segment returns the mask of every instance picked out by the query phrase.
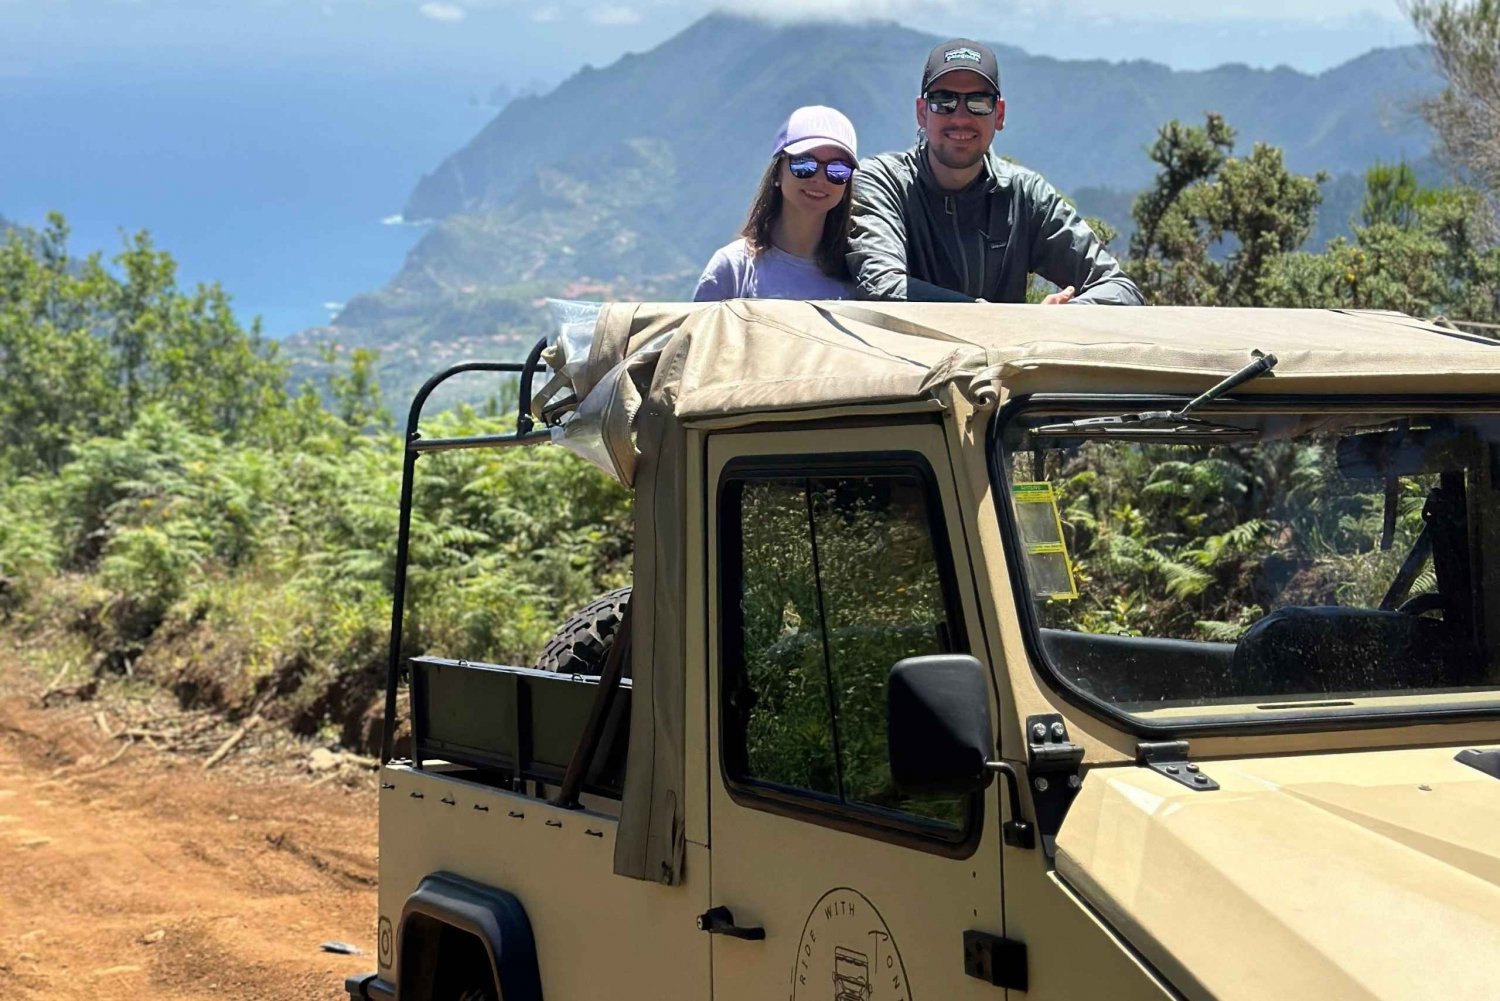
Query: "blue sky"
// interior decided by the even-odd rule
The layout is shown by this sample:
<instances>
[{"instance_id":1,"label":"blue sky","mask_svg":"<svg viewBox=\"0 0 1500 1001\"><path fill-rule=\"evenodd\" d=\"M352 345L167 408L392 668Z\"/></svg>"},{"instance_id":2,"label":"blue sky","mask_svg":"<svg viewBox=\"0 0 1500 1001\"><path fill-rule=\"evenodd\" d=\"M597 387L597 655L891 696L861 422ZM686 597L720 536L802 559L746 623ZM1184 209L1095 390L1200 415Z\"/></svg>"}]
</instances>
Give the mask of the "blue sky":
<instances>
[{"instance_id":1,"label":"blue sky","mask_svg":"<svg viewBox=\"0 0 1500 1001\"><path fill-rule=\"evenodd\" d=\"M442 71L510 83L555 82L584 63L603 64L630 50L650 47L714 8L783 16L885 17L934 32L979 35L1057 57L1146 58L1187 69L1238 61L1267 66L1281 63L1316 72L1376 46L1402 44L1415 38L1394 0L1217 0L1210 4L1189 0L993 0L730 0L713 4L694 0L243 0L232 2L167 0L0 0L0 74L45 72L49 66L84 62L128 65L150 59L197 67L223 60L261 62L268 67L320 60L406 71Z\"/></svg>"},{"instance_id":2,"label":"blue sky","mask_svg":"<svg viewBox=\"0 0 1500 1001\"><path fill-rule=\"evenodd\" d=\"M495 112L496 90L552 86L587 64L599 66L658 44L714 8L781 17L881 17L934 33L974 35L1060 58L1150 59L1186 70L1233 62L1321 71L1369 50L1416 40L1394 1L1321 0L1314 12L1290 0L1137 0L1126 8L1116 0L733 0L715 5L689 0L0 0L0 215L35 226L53 208L67 214L78 250L118 250L122 231L147 230L178 259L185 282L218 280L231 292L243 317L262 316L275 337L321 323L348 297L380 287L396 270L420 231L381 223L398 212L417 180L472 137Z\"/></svg>"}]
</instances>

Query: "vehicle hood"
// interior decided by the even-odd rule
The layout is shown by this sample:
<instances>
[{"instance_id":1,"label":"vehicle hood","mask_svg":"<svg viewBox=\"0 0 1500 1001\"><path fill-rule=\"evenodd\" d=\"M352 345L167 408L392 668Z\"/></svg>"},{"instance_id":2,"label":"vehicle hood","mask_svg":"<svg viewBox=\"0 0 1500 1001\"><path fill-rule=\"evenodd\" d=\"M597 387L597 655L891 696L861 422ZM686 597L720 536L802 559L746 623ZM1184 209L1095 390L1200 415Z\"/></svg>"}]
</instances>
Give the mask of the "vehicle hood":
<instances>
[{"instance_id":1,"label":"vehicle hood","mask_svg":"<svg viewBox=\"0 0 1500 1001\"><path fill-rule=\"evenodd\" d=\"M1226 999L1307 998L1492 1000L1500 996L1500 780L1454 759L1458 747L1201 762L1202 771L1221 785L1216 791L1193 790L1144 766L1101 767L1089 771L1057 837L1057 874L1187 996Z\"/></svg>"}]
</instances>

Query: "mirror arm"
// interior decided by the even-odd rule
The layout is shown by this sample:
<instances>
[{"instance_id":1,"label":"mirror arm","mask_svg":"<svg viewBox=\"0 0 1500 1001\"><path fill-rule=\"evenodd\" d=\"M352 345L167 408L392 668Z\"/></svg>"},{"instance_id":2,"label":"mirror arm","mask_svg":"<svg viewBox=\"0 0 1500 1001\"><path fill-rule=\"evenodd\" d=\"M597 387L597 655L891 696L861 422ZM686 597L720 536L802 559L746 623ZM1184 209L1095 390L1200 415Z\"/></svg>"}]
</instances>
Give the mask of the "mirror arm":
<instances>
[{"instance_id":1,"label":"mirror arm","mask_svg":"<svg viewBox=\"0 0 1500 1001\"><path fill-rule=\"evenodd\" d=\"M1015 769L1008 761L987 761L985 767L989 771L1001 774L1006 781L1010 819L1002 824L1002 833L1005 844L1024 849L1031 849L1035 847L1035 838L1033 825L1022 818L1019 789L1020 779Z\"/></svg>"}]
</instances>

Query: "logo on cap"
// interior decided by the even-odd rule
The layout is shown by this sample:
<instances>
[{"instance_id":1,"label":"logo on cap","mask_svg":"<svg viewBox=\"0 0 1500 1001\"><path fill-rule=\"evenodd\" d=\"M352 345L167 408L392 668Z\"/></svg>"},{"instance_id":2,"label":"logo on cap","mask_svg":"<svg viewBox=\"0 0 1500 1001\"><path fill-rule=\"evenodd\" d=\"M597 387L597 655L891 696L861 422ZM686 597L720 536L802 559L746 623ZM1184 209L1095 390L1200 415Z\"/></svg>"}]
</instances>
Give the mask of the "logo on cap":
<instances>
[{"instance_id":1,"label":"logo on cap","mask_svg":"<svg viewBox=\"0 0 1500 1001\"><path fill-rule=\"evenodd\" d=\"M956 60L964 60L976 62L980 62L981 58L980 53L970 48L965 47L949 50L944 53L944 63Z\"/></svg>"}]
</instances>

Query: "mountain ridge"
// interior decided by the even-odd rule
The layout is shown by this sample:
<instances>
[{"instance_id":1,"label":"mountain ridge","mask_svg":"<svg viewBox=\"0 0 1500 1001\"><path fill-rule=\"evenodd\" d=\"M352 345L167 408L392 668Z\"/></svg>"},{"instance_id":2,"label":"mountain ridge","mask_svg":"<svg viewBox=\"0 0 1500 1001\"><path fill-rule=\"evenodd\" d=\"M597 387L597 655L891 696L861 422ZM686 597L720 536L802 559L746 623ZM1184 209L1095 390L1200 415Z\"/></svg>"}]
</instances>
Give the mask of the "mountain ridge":
<instances>
[{"instance_id":1,"label":"mountain ridge","mask_svg":"<svg viewBox=\"0 0 1500 1001\"><path fill-rule=\"evenodd\" d=\"M1208 70L1178 71L1155 61L1064 60L998 44L1002 81L1009 105L1009 124L995 148L1040 168L1061 187L1102 186L1139 187L1150 179L1151 167L1134 154L1168 118L1200 118L1207 109L1220 112L1234 125L1247 124L1252 138L1283 146L1294 169L1339 172L1367 165L1369 149L1409 140L1413 157L1424 154L1431 140L1414 109L1414 99L1438 86L1421 46L1373 50L1321 73L1309 74L1284 66L1265 70L1234 63ZM509 104L469 142L416 184L402 212L408 220L433 220L503 204L515 181L538 161L524 152L495 156L517 136L544 131L555 106L602 100L613 115L579 114L586 125L604 119L592 139L605 143L632 133L668 138L653 130L673 123L678 107L661 95L663 80L652 69L687 75L722 67L749 94L785 89L752 72L788 62L806 63L809 51L823 59L813 67L796 66L792 74L808 80L810 91L843 91L841 108L882 150L908 145L922 54L939 38L889 22L804 22L790 26L717 12L649 52L628 55L602 69L586 67L549 92ZM1120 125L1098 142L1053 140L1038 128L1037 109L1057 110L1065 109L1064 127ZM1342 139L1337 145L1298 142L1303 131ZM791 108L777 107L760 116L775 123ZM861 88L877 76L880 101ZM660 106L653 123L640 119L646 108ZM765 42L774 41L781 52L765 53Z\"/></svg>"}]
</instances>

